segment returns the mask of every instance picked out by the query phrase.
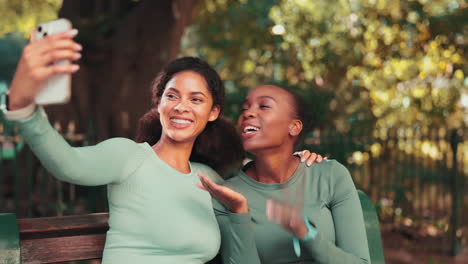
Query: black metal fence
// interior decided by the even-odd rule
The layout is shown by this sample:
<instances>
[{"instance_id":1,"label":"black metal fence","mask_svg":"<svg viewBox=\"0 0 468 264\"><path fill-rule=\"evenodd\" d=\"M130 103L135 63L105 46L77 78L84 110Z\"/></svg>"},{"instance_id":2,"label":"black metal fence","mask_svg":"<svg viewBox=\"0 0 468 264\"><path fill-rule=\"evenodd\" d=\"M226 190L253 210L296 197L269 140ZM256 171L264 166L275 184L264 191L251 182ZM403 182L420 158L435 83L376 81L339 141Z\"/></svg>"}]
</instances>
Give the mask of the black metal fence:
<instances>
[{"instance_id":1,"label":"black metal fence","mask_svg":"<svg viewBox=\"0 0 468 264\"><path fill-rule=\"evenodd\" d=\"M12 212L16 213L18 217L31 217L68 215L84 213L107 211L106 186L90 187L78 186L56 180L51 174L42 167L39 161L29 149L22 139L17 133L17 129L11 127L6 130L1 124L0 132L0 212ZM93 135L75 133L74 127L73 123L69 123L66 130L63 130L62 136L73 146L84 146L94 143L89 140ZM62 131L59 125L55 123L55 127L58 131Z\"/></svg>"},{"instance_id":2,"label":"black metal fence","mask_svg":"<svg viewBox=\"0 0 468 264\"><path fill-rule=\"evenodd\" d=\"M392 227L399 230L409 236L427 236L441 243L434 243L434 248L427 249L456 255L462 246L466 246L468 238L468 189L464 183L468 175L468 145L466 129L455 129L420 127L402 127L397 128L375 130L371 132L361 131L355 131L344 133L330 130L326 131L315 131L311 137L307 139L308 147L313 151L325 154L347 165L357 186L368 193L376 204L380 218L383 223L391 223Z\"/></svg>"}]
</instances>

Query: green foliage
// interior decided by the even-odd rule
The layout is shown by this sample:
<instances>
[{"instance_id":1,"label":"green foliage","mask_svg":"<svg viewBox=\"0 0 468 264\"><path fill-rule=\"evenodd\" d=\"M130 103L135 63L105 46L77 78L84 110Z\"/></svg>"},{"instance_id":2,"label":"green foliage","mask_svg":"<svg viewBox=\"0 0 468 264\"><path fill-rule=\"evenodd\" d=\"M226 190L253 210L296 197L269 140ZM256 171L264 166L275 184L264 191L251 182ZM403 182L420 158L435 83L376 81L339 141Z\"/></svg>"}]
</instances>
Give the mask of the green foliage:
<instances>
[{"instance_id":1,"label":"green foliage","mask_svg":"<svg viewBox=\"0 0 468 264\"><path fill-rule=\"evenodd\" d=\"M311 82L300 82L289 80L286 71L295 69L300 66L298 61L280 47L282 41L281 37L271 34L271 28L274 24L268 15L269 11L278 1L216 1L206 0L201 2L201 9L194 25L189 28L183 41L183 54L199 56L206 60L216 68L226 82L227 94L227 103L226 115L234 119L238 117L241 104L249 88L266 83L275 83L304 95L304 99L310 106L311 111L323 114L317 115L316 124L318 127L326 117L327 102L331 99L329 92L313 89L317 86Z\"/></svg>"},{"instance_id":2,"label":"green foliage","mask_svg":"<svg viewBox=\"0 0 468 264\"><path fill-rule=\"evenodd\" d=\"M0 81L10 82L12 78L23 48L26 43L30 33L38 23L50 20L57 18L57 13L61 5L62 1L58 0L34 1L36 0L0 0L0 8L1 12L0 21L0 59Z\"/></svg>"},{"instance_id":3,"label":"green foliage","mask_svg":"<svg viewBox=\"0 0 468 264\"><path fill-rule=\"evenodd\" d=\"M249 1L203 0L198 18L186 37L184 44L185 54L199 55L215 66L229 83L230 91L237 91L263 83L280 81L307 91L313 90L320 95L333 94L333 99L322 112L328 125L344 132L360 127L388 127L418 123L422 125L447 125L451 127L467 126L463 122L464 113L460 103L460 96L468 93L467 65L465 57L467 43L466 32L468 25L468 5L465 1L445 0L413 0L409 1L361 0L344 1L340 0L281 0L275 1L263 0Z\"/></svg>"},{"instance_id":4,"label":"green foliage","mask_svg":"<svg viewBox=\"0 0 468 264\"><path fill-rule=\"evenodd\" d=\"M9 33L4 38L0 38L0 57L2 58L0 61L0 81L10 82L13 77L18 61L21 55L22 49L27 42L21 33Z\"/></svg>"},{"instance_id":5,"label":"green foliage","mask_svg":"<svg viewBox=\"0 0 468 264\"><path fill-rule=\"evenodd\" d=\"M8 33L15 32L21 32L26 39L38 23L50 20L57 18L57 14L62 2L61 0L44 0L40 1L34 0L0 0L0 8L1 12L0 21L0 37Z\"/></svg>"}]
</instances>

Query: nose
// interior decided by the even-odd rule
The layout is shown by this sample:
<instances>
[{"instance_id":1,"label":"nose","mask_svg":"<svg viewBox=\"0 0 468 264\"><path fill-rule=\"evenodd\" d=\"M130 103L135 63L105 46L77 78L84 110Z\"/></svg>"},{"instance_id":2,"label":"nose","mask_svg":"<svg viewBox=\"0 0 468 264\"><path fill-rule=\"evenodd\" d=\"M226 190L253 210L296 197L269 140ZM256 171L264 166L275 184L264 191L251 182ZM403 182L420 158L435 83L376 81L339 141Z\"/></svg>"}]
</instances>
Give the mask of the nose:
<instances>
[{"instance_id":1,"label":"nose","mask_svg":"<svg viewBox=\"0 0 468 264\"><path fill-rule=\"evenodd\" d=\"M184 101L186 100L182 100L173 108L178 112L185 112L189 111L189 107L187 106L187 102Z\"/></svg>"},{"instance_id":2,"label":"nose","mask_svg":"<svg viewBox=\"0 0 468 264\"><path fill-rule=\"evenodd\" d=\"M254 111L253 112L252 107L248 107L250 108L245 109L242 114L243 118L247 118L246 119L255 117L256 115Z\"/></svg>"}]
</instances>

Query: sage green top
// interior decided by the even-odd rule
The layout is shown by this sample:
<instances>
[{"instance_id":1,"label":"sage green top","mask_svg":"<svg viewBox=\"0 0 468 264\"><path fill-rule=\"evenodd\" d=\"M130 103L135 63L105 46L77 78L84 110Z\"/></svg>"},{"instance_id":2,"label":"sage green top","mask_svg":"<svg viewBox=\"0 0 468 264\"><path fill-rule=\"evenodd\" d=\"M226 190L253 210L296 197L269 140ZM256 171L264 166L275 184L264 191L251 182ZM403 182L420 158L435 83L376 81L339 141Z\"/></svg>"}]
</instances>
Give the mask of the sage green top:
<instances>
[{"instance_id":1,"label":"sage green top","mask_svg":"<svg viewBox=\"0 0 468 264\"><path fill-rule=\"evenodd\" d=\"M255 241L254 246L262 263L268 264L285 263L370 263L370 259L362 211L358 195L351 177L347 169L336 161L330 160L308 167L301 162L292 177L282 184L266 184L256 181L248 176L241 170L238 175L226 181L225 185L243 194L248 200L250 215L249 219L254 226L254 231L251 235ZM303 209L303 214L318 231L317 237L306 242L301 242L301 256L297 257L294 251L292 239L293 235L267 219L265 212L266 202L271 197L284 201ZM220 220L222 215L228 216L227 210L220 204L215 202L216 213ZM221 224L221 233L225 229L231 228L228 220ZM253 164L251 161L244 169ZM243 239L252 239L245 235ZM229 241L235 243L235 239ZM221 247L226 246L222 243Z\"/></svg>"},{"instance_id":2,"label":"sage green top","mask_svg":"<svg viewBox=\"0 0 468 264\"><path fill-rule=\"evenodd\" d=\"M219 175L207 166L197 163L190 163L191 172L187 174L181 173L160 159L148 143L139 143L123 138L114 138L93 146L73 148L52 128L41 108L28 119L17 121L21 134L45 167L58 179L75 184L92 186L97 185L107 185L109 209L109 224L103 257L103 264L125 264L134 263L143 264L182 263L186 264L205 263L216 255L220 247L221 238L219 228L214 214L210 195L195 185L200 181L196 173L200 170L215 181L221 182ZM246 224L232 225L224 235L240 237L240 241L249 240L242 237L251 233L249 221L241 221L237 219L246 219L246 215L227 214L227 220ZM250 252L242 247L250 244L238 243L224 248L233 252L224 252L223 255L230 256L232 263L248 263L252 257L247 254L238 254L238 252Z\"/></svg>"}]
</instances>

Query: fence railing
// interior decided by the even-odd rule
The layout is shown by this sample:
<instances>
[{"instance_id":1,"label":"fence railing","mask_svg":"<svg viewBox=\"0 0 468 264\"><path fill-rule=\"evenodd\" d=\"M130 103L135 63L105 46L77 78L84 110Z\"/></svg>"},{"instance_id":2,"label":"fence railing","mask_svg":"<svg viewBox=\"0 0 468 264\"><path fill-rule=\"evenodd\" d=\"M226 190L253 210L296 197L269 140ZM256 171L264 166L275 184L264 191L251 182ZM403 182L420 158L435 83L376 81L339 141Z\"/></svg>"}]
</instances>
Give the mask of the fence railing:
<instances>
[{"instance_id":1,"label":"fence railing","mask_svg":"<svg viewBox=\"0 0 468 264\"><path fill-rule=\"evenodd\" d=\"M376 130L371 133L356 132L340 133L336 131L315 131L312 136L307 139L308 146L312 151L325 154L345 164L351 172L356 185L367 192L376 203L381 221L391 223L394 228L398 229L407 236L428 236L443 243L434 243L434 248L429 250L438 250L446 253L457 254L461 246L467 245L468 233L468 190L465 184L468 173L468 142L466 138L467 134L465 130L448 130L444 128L412 127L401 127L397 128Z\"/></svg>"},{"instance_id":2,"label":"fence railing","mask_svg":"<svg viewBox=\"0 0 468 264\"><path fill-rule=\"evenodd\" d=\"M106 186L90 187L78 186L56 180L50 173L43 168L39 161L29 149L17 132L15 128L4 129L0 124L0 212L14 212L20 217L56 216L93 212L98 212L107 211ZM75 133L74 126L71 122L62 135L71 145L76 147L88 145L91 137L83 134ZM60 126L56 124L55 128L61 132Z\"/></svg>"}]
</instances>

